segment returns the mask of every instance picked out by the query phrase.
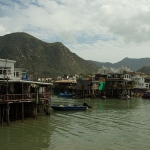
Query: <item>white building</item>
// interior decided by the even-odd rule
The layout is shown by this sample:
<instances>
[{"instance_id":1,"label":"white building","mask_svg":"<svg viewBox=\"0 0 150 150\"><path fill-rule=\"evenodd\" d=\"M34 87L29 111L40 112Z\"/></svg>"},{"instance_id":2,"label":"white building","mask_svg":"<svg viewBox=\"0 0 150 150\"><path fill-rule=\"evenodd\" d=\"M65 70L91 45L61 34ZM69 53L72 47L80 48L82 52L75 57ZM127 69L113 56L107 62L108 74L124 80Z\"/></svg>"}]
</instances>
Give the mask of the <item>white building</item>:
<instances>
[{"instance_id":1,"label":"white building","mask_svg":"<svg viewBox=\"0 0 150 150\"><path fill-rule=\"evenodd\" d=\"M128 80L129 81L134 81L134 88L137 89L149 89L150 87L150 83L145 80L146 75L144 73L138 72L124 72L124 74L122 75L124 79Z\"/></svg>"},{"instance_id":2,"label":"white building","mask_svg":"<svg viewBox=\"0 0 150 150\"><path fill-rule=\"evenodd\" d=\"M0 59L0 79L2 80L6 79L11 80L21 80L22 78L22 73L24 69L22 68L14 68L14 64L17 62L13 60L4 59Z\"/></svg>"},{"instance_id":3,"label":"white building","mask_svg":"<svg viewBox=\"0 0 150 150\"><path fill-rule=\"evenodd\" d=\"M133 88L136 88L139 89L137 88L142 89L149 89L149 83L146 83L145 80L145 76L146 78L145 74L138 72L130 72L131 77L132 81L136 82L135 83L135 87Z\"/></svg>"},{"instance_id":4,"label":"white building","mask_svg":"<svg viewBox=\"0 0 150 150\"><path fill-rule=\"evenodd\" d=\"M124 66L122 66L118 68L118 72L119 74L123 74L125 72L130 72L131 70Z\"/></svg>"},{"instance_id":5,"label":"white building","mask_svg":"<svg viewBox=\"0 0 150 150\"><path fill-rule=\"evenodd\" d=\"M101 66L103 67L98 70L98 73L103 74L108 74L108 68L103 66Z\"/></svg>"},{"instance_id":6,"label":"white building","mask_svg":"<svg viewBox=\"0 0 150 150\"><path fill-rule=\"evenodd\" d=\"M115 73L113 74L118 73L118 69L114 68L110 68L112 67L108 68L108 73Z\"/></svg>"},{"instance_id":7,"label":"white building","mask_svg":"<svg viewBox=\"0 0 150 150\"><path fill-rule=\"evenodd\" d=\"M22 73L24 69L22 68L14 68L14 78L15 80L19 80L22 79Z\"/></svg>"},{"instance_id":8,"label":"white building","mask_svg":"<svg viewBox=\"0 0 150 150\"><path fill-rule=\"evenodd\" d=\"M117 74L118 73L119 74L123 74L125 71L128 72L131 70L126 67L122 66L117 69L115 68L109 67L111 68L109 68L102 66L103 67L99 69L98 72L98 73L102 74L106 74L110 73Z\"/></svg>"},{"instance_id":9,"label":"white building","mask_svg":"<svg viewBox=\"0 0 150 150\"><path fill-rule=\"evenodd\" d=\"M47 89L42 85L49 86L47 85L52 85L52 83L40 82L36 81L32 81L28 80L28 79L27 75L22 76L23 74L24 69L22 68L14 68L14 64L17 62L13 60L4 59L0 59L0 92L4 94L4 93L15 94L18 92L18 94L25 94L30 92L31 87L35 87L37 84L41 87L39 87L39 92L46 92ZM41 85L43 86L40 86Z\"/></svg>"},{"instance_id":10,"label":"white building","mask_svg":"<svg viewBox=\"0 0 150 150\"><path fill-rule=\"evenodd\" d=\"M5 59L0 59L0 79L14 79L14 65L16 62L17 61Z\"/></svg>"}]
</instances>

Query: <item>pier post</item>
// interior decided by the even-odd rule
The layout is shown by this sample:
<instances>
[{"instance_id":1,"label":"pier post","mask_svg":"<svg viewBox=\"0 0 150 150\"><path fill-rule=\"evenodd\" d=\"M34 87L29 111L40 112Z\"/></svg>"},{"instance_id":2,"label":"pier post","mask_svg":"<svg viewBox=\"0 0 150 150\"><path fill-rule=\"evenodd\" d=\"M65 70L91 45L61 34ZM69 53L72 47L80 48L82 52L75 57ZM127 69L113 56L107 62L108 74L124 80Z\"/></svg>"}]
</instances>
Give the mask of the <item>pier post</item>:
<instances>
[{"instance_id":1,"label":"pier post","mask_svg":"<svg viewBox=\"0 0 150 150\"><path fill-rule=\"evenodd\" d=\"M1 111L1 104L0 106L0 125L2 120Z\"/></svg>"},{"instance_id":2,"label":"pier post","mask_svg":"<svg viewBox=\"0 0 150 150\"><path fill-rule=\"evenodd\" d=\"M112 91L112 98L114 95L113 96L114 92L113 94L113 88Z\"/></svg>"},{"instance_id":3,"label":"pier post","mask_svg":"<svg viewBox=\"0 0 150 150\"><path fill-rule=\"evenodd\" d=\"M35 117L37 120L37 103L35 106Z\"/></svg>"},{"instance_id":4,"label":"pier post","mask_svg":"<svg viewBox=\"0 0 150 150\"><path fill-rule=\"evenodd\" d=\"M37 104L34 104L33 109L33 118L37 119Z\"/></svg>"},{"instance_id":5,"label":"pier post","mask_svg":"<svg viewBox=\"0 0 150 150\"><path fill-rule=\"evenodd\" d=\"M43 106L44 110L43 108L45 114L46 110L46 102L45 100Z\"/></svg>"},{"instance_id":6,"label":"pier post","mask_svg":"<svg viewBox=\"0 0 150 150\"><path fill-rule=\"evenodd\" d=\"M3 125L4 112L4 105L2 108L2 114L1 125Z\"/></svg>"},{"instance_id":7,"label":"pier post","mask_svg":"<svg viewBox=\"0 0 150 150\"><path fill-rule=\"evenodd\" d=\"M16 108L15 113L15 118L17 121L17 117L18 113L17 115L18 109L18 103L15 108Z\"/></svg>"},{"instance_id":8,"label":"pier post","mask_svg":"<svg viewBox=\"0 0 150 150\"><path fill-rule=\"evenodd\" d=\"M94 98L94 90L92 88L92 98Z\"/></svg>"},{"instance_id":9,"label":"pier post","mask_svg":"<svg viewBox=\"0 0 150 150\"><path fill-rule=\"evenodd\" d=\"M83 89L82 94L82 98L85 98L84 91Z\"/></svg>"},{"instance_id":10,"label":"pier post","mask_svg":"<svg viewBox=\"0 0 150 150\"><path fill-rule=\"evenodd\" d=\"M24 103L22 101L22 122L24 122Z\"/></svg>"},{"instance_id":11,"label":"pier post","mask_svg":"<svg viewBox=\"0 0 150 150\"><path fill-rule=\"evenodd\" d=\"M9 112L10 108L9 103L7 103L6 112L7 120L7 124L9 127L10 123Z\"/></svg>"},{"instance_id":12,"label":"pier post","mask_svg":"<svg viewBox=\"0 0 150 150\"><path fill-rule=\"evenodd\" d=\"M50 115L50 101L48 100L46 100L46 115Z\"/></svg>"}]
</instances>

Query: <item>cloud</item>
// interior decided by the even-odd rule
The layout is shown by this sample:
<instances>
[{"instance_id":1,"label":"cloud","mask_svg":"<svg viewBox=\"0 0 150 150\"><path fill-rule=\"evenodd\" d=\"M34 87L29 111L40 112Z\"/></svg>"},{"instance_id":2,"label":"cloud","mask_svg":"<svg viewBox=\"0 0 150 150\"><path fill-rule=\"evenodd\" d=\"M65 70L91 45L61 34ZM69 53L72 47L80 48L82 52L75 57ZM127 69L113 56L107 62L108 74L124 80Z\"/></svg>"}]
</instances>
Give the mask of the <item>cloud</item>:
<instances>
[{"instance_id":1,"label":"cloud","mask_svg":"<svg viewBox=\"0 0 150 150\"><path fill-rule=\"evenodd\" d=\"M1 34L0 35L10 34L9 33L0 23L0 32Z\"/></svg>"},{"instance_id":2,"label":"cloud","mask_svg":"<svg viewBox=\"0 0 150 150\"><path fill-rule=\"evenodd\" d=\"M150 37L150 19L148 19L150 15L150 6L148 5L146 5L146 1L140 1L143 3L138 3L135 1L127 1L123 6L122 3L117 3L117 1L115 2L114 3L118 5L115 5L111 4L106 6L102 6L101 11L102 13L103 11L103 19L102 19L105 24L108 24L108 27L110 32L120 36L123 37L126 42L144 42L149 41Z\"/></svg>"},{"instance_id":3,"label":"cloud","mask_svg":"<svg viewBox=\"0 0 150 150\"><path fill-rule=\"evenodd\" d=\"M122 59L125 57L129 57L131 56L136 58L142 56L144 57L148 55L143 52L143 46L145 47L145 51L149 53L147 50L150 44L150 8L149 1L145 0L103 0L77 0L73 1L67 0L32 0L28 1L24 0L0 0L0 35L4 35L8 33L17 32L26 32L42 40L49 42L56 42L58 41L69 47L71 51L74 51L78 55L86 59L90 59L102 61L117 61ZM135 53L137 49L138 53Z\"/></svg>"}]
</instances>

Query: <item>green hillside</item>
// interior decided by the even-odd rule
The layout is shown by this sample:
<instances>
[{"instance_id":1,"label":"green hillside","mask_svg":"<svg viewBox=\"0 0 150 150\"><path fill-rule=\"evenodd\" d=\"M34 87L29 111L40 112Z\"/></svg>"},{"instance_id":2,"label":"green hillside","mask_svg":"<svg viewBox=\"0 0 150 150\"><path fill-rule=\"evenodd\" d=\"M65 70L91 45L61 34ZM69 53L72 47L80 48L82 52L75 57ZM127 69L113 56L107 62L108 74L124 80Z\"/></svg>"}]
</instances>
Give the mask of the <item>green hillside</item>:
<instances>
[{"instance_id":1,"label":"green hillside","mask_svg":"<svg viewBox=\"0 0 150 150\"><path fill-rule=\"evenodd\" d=\"M52 43L47 43L40 40L26 33L14 33L3 36L0 36L0 58L4 60L7 56L10 60L16 60L15 68L16 67L23 68L27 69L29 73L37 73L40 75L45 75L53 77L60 76L67 74L83 73L85 74L97 72L98 68L93 64L81 58L74 53L73 53L65 46L61 43L60 42Z\"/></svg>"},{"instance_id":2,"label":"green hillside","mask_svg":"<svg viewBox=\"0 0 150 150\"><path fill-rule=\"evenodd\" d=\"M144 66L136 71L140 72L145 73L145 74L150 75L150 66Z\"/></svg>"}]
</instances>

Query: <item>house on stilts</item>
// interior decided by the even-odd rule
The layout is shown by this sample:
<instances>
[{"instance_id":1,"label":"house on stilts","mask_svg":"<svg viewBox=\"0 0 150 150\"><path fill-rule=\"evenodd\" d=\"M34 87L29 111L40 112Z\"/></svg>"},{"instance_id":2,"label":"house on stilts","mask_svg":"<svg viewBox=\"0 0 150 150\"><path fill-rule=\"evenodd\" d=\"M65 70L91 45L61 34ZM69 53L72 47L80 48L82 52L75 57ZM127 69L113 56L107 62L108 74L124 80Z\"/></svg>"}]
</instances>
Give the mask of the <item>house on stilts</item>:
<instances>
[{"instance_id":1,"label":"house on stilts","mask_svg":"<svg viewBox=\"0 0 150 150\"><path fill-rule=\"evenodd\" d=\"M32 117L37 118L37 114L40 109L43 109L46 114L50 116L50 109L51 91L52 83L46 82L36 81L31 81L25 73L22 77L22 73L23 69L19 68L14 68L14 64L17 62L13 60L4 59L0 59L0 124L2 125L5 123L10 124L10 121L19 120L25 121L23 120L28 117Z\"/></svg>"}]
</instances>

